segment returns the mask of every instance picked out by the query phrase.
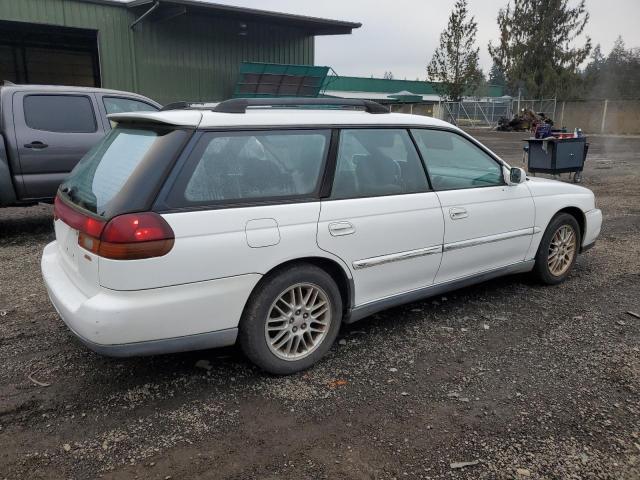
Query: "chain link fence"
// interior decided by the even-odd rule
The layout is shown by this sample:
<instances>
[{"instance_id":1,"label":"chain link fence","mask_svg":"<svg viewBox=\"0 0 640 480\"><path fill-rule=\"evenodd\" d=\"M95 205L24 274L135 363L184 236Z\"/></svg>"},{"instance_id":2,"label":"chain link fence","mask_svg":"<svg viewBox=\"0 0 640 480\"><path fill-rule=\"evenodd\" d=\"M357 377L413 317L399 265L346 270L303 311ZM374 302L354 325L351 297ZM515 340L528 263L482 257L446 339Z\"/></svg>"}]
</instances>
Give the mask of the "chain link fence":
<instances>
[{"instance_id":1,"label":"chain link fence","mask_svg":"<svg viewBox=\"0 0 640 480\"><path fill-rule=\"evenodd\" d=\"M466 126L489 127L497 125L499 119L503 117L511 118L513 110L511 99L501 99L486 101L442 102L440 110L443 120L459 126Z\"/></svg>"},{"instance_id":2,"label":"chain link fence","mask_svg":"<svg viewBox=\"0 0 640 480\"><path fill-rule=\"evenodd\" d=\"M538 113L542 112L551 118L555 118L557 103L556 99L522 100L509 98L504 98L478 101L470 100L459 102L442 102L437 110L441 119L459 126L476 127L495 127L501 118L511 119L515 114L523 109L528 109Z\"/></svg>"}]
</instances>

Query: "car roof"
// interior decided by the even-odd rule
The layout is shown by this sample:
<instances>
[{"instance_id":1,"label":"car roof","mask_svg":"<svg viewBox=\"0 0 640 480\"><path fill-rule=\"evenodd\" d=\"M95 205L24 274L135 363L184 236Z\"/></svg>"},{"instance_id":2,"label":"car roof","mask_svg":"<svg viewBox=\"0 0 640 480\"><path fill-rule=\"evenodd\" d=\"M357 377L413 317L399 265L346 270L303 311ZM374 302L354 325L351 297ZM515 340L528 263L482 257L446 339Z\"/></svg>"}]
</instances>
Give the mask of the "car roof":
<instances>
[{"instance_id":1,"label":"car roof","mask_svg":"<svg viewBox=\"0 0 640 480\"><path fill-rule=\"evenodd\" d=\"M207 129L220 127L224 128L239 127L259 127L278 126L289 127L302 126L306 127L317 126L347 126L351 125L410 126L422 127L427 126L457 128L447 122L431 117L397 113L374 114L355 110L321 109L299 108L294 109L276 108L257 108L249 109L244 113L226 113L191 109L154 112L137 112L113 114L108 116L110 120L117 122L150 123L157 123L169 125Z\"/></svg>"}]
</instances>

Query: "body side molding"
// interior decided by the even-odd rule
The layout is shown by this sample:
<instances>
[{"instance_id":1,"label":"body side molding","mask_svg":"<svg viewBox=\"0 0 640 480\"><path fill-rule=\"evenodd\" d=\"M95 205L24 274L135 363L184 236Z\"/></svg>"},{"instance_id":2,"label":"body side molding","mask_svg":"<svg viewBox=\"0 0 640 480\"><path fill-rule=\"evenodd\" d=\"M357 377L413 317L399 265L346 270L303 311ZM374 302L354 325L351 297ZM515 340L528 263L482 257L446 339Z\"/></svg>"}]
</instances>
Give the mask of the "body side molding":
<instances>
[{"instance_id":1,"label":"body side molding","mask_svg":"<svg viewBox=\"0 0 640 480\"><path fill-rule=\"evenodd\" d=\"M343 321L347 324L360 320L380 311L393 307L409 303L457 289L462 288L478 283L498 277L511 274L527 272L533 269L535 263L534 259L517 263L478 274L434 285L403 293L358 306L354 307L345 317Z\"/></svg>"},{"instance_id":2,"label":"body side molding","mask_svg":"<svg viewBox=\"0 0 640 480\"><path fill-rule=\"evenodd\" d=\"M497 242L519 237L534 235L542 230L538 227L532 227L519 230L482 237L445 244L443 247L444 252L465 248L471 247L484 244Z\"/></svg>"},{"instance_id":3,"label":"body side molding","mask_svg":"<svg viewBox=\"0 0 640 480\"><path fill-rule=\"evenodd\" d=\"M442 253L442 245L437 245L429 247L380 256L354 261L352 265L355 270L372 267L398 261L429 255Z\"/></svg>"}]
</instances>

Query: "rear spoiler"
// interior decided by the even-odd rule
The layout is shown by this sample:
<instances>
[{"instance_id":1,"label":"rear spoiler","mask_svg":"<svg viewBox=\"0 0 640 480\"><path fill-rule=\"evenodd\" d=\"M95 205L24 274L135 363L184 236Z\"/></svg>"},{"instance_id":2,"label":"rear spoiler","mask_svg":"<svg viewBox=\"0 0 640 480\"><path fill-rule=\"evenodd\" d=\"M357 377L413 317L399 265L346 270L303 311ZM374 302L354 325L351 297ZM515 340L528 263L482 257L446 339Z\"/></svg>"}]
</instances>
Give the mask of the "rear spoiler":
<instances>
[{"instance_id":1,"label":"rear spoiler","mask_svg":"<svg viewBox=\"0 0 640 480\"><path fill-rule=\"evenodd\" d=\"M195 110L180 111L158 112L136 112L109 114L107 118L111 121L118 123L156 124L183 127L197 127L202 119L202 112Z\"/></svg>"}]
</instances>

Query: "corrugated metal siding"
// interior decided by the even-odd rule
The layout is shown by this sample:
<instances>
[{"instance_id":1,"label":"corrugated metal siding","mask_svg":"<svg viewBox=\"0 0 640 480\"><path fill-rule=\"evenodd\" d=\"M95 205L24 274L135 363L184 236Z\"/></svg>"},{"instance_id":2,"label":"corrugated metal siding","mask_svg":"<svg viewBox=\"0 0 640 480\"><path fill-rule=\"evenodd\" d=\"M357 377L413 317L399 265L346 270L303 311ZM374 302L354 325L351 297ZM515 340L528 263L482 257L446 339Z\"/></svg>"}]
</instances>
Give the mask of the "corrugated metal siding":
<instances>
[{"instance_id":1,"label":"corrugated metal siding","mask_svg":"<svg viewBox=\"0 0 640 480\"><path fill-rule=\"evenodd\" d=\"M140 29L136 30L134 38L137 62L137 73L140 89L161 102L178 99L185 100L218 100L230 97L238 77L240 63L246 61L309 64L313 62L313 39L304 32L296 29L259 23L247 23L246 36L239 35L240 31L239 21L231 21L208 16L193 17L189 15L180 17L166 23L141 25Z\"/></svg>"},{"instance_id":2,"label":"corrugated metal siding","mask_svg":"<svg viewBox=\"0 0 640 480\"><path fill-rule=\"evenodd\" d=\"M103 87L139 92L162 103L180 100L218 100L230 97L238 77L239 64L244 61L279 63L314 64L314 37L301 29L258 22L247 22L246 36L240 36L240 21L218 18L212 15L187 14L167 21L157 23L144 21L132 32L128 25L136 19L133 12L123 7L96 4L71 0L0 0L0 19L98 30L98 37L102 83Z\"/></svg>"}]
</instances>

